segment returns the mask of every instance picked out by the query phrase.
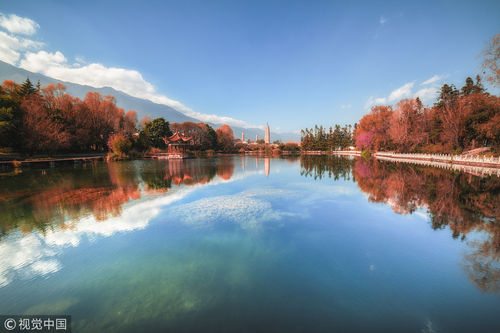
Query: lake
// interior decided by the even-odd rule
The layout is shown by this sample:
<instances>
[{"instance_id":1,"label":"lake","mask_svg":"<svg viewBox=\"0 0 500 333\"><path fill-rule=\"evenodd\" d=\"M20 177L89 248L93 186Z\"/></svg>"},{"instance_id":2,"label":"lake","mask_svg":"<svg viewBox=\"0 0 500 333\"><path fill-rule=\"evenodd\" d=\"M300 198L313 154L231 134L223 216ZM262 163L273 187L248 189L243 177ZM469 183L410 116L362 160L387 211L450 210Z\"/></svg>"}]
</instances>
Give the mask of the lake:
<instances>
[{"instance_id":1,"label":"lake","mask_svg":"<svg viewBox=\"0 0 500 333\"><path fill-rule=\"evenodd\" d=\"M71 314L73 332L131 332L150 331L257 332L500 332L500 179L414 165L343 157L307 156L300 158L276 158L228 156L219 158L161 161L151 160L73 165L5 171L0 175L0 314Z\"/></svg>"}]
</instances>

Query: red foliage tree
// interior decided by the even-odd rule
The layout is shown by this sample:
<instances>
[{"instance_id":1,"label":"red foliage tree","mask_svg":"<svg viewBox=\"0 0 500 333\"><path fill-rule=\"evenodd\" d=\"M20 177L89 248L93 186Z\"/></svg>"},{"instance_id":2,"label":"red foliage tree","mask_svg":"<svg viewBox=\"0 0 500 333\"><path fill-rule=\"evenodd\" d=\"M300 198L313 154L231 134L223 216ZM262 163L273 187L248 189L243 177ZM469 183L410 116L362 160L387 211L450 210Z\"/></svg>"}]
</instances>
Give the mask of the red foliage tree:
<instances>
[{"instance_id":1,"label":"red foliage tree","mask_svg":"<svg viewBox=\"0 0 500 333\"><path fill-rule=\"evenodd\" d=\"M217 137L217 141L219 148L220 149L225 152L232 152L234 149L234 134L230 126L228 125L223 125L217 129L216 132Z\"/></svg>"}]
</instances>

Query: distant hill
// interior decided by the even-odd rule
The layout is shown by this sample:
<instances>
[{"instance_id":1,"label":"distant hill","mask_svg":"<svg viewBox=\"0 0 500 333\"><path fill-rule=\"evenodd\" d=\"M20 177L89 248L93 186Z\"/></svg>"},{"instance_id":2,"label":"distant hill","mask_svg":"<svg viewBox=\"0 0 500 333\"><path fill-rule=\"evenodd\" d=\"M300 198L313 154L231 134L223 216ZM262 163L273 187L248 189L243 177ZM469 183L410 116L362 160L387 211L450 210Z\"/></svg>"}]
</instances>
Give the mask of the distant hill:
<instances>
[{"instance_id":1,"label":"distant hill","mask_svg":"<svg viewBox=\"0 0 500 333\"><path fill-rule=\"evenodd\" d=\"M83 99L88 91L96 91L103 95L113 95L116 99L117 105L126 111L133 110L137 112L139 121L143 116L148 116L152 119L159 117L163 117L171 123L188 121L197 122L202 122L199 120L188 116L183 113L178 111L171 107L161 104L154 103L148 100L137 98L116 90L110 87L97 88L90 86L77 84L55 79L41 74L28 71L11 65L0 60L0 83L6 80L12 80L18 83L23 83L28 76L34 84L39 81L42 86L52 83L55 84L59 82L63 84L67 87L67 92L73 96ZM264 131L257 128L243 128L235 126L231 126L236 138L240 138L243 131L246 139L254 140L257 133L260 138L264 138ZM298 141L298 135L291 133L271 133L271 140L294 141ZM217 124L209 123L212 127L217 128L223 124Z\"/></svg>"}]
</instances>

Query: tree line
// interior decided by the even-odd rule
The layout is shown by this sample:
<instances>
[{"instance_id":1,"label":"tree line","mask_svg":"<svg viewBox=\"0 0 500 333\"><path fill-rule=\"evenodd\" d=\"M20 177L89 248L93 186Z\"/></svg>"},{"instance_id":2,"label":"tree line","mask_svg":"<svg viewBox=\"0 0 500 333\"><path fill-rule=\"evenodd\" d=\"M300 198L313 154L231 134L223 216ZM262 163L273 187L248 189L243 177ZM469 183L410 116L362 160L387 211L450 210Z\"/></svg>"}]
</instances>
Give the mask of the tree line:
<instances>
[{"instance_id":1,"label":"tree line","mask_svg":"<svg viewBox=\"0 0 500 333\"><path fill-rule=\"evenodd\" d=\"M459 153L476 148L489 147L495 154L500 154L500 98L487 92L481 81L481 77L477 75L475 81L468 76L462 88L458 89L453 84L445 84L441 87L436 103L430 107L425 107L419 98L403 99L395 105L377 105L372 107L370 112L361 118L359 125L355 124L352 132L350 127L336 125L334 130L327 131L321 126L301 131L302 150L332 150L343 149L354 144L361 151L386 151L432 153ZM487 48L482 54L484 60L482 65L484 79L494 86L500 87L500 72L499 68L500 50L500 33L491 39Z\"/></svg>"},{"instance_id":2,"label":"tree line","mask_svg":"<svg viewBox=\"0 0 500 333\"><path fill-rule=\"evenodd\" d=\"M337 124L332 128L331 126L328 131L322 126L315 125L315 127L310 129L308 128L301 130L301 146L303 150L319 150L324 151L341 150L353 145L354 144L353 133L353 129L352 125L346 125L342 127ZM355 123L354 130L355 130L357 126Z\"/></svg>"},{"instance_id":3,"label":"tree line","mask_svg":"<svg viewBox=\"0 0 500 333\"><path fill-rule=\"evenodd\" d=\"M375 151L379 150L405 152L444 153L461 153L466 150L482 147L491 147L494 152L500 152L500 98L486 92L481 82L481 78L477 76L475 82L471 77L467 78L464 86L459 90L454 85L444 84L441 89L436 103L431 107L424 107L419 98L411 99L404 99L398 102L395 107L381 105L372 107L371 111L360 120L359 125L354 132L355 142L358 149L363 150Z\"/></svg>"},{"instance_id":4,"label":"tree line","mask_svg":"<svg viewBox=\"0 0 500 333\"><path fill-rule=\"evenodd\" d=\"M136 111L125 111L117 106L114 96L103 96L97 92L88 92L83 100L66 93L66 87L60 83L41 87L39 82L35 87L28 78L22 85L6 79L0 87L0 149L28 154L105 152L109 151L117 157L125 157L155 149L165 149L166 144L163 138L171 136L176 130L183 136L189 136L193 138L192 150L215 150L229 153L234 151L234 134L229 125L223 125L215 131L209 124L188 122L171 124L163 118L152 119L145 117L138 123Z\"/></svg>"},{"instance_id":5,"label":"tree line","mask_svg":"<svg viewBox=\"0 0 500 333\"><path fill-rule=\"evenodd\" d=\"M463 87L458 90L454 85L446 84L442 86L436 103L431 107L425 107L419 98L401 100L395 106L389 105L379 105L372 107L370 112L362 117L358 124L342 126L336 125L327 130L321 126L301 130L301 150L317 150L326 151L341 150L355 145L357 149L367 151L388 151L424 153L461 153L467 150L483 147L490 147L494 153L500 153L500 98L487 92L478 74L475 81L471 77L467 78Z\"/></svg>"}]
</instances>

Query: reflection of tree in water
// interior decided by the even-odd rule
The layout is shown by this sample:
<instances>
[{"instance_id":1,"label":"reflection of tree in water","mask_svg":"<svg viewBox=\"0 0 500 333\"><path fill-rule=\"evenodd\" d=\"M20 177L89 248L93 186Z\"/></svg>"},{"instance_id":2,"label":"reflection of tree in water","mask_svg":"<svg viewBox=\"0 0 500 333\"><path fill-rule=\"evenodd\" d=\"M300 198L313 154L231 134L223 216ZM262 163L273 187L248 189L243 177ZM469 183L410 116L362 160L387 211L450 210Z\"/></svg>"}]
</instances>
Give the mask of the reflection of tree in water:
<instances>
[{"instance_id":1,"label":"reflection of tree in water","mask_svg":"<svg viewBox=\"0 0 500 333\"><path fill-rule=\"evenodd\" d=\"M321 179L327 176L336 180L341 178L344 180L350 180L352 175L351 172L353 160L335 155L329 156L323 155L319 156L309 155L303 155L300 157L301 171L301 175L307 177L312 177L315 179Z\"/></svg>"},{"instance_id":2,"label":"reflection of tree in water","mask_svg":"<svg viewBox=\"0 0 500 333\"><path fill-rule=\"evenodd\" d=\"M353 171L361 190L369 194L369 199L375 202L382 202L390 204L394 211L401 214L413 213L418 207L427 207L433 228L438 229L449 227L452 232L452 237L466 240L466 236L473 231L480 232L487 239L468 241L471 252L465 255L464 267L470 278L481 290L493 292L499 291L500 283L500 180L496 175L483 178L467 174L433 168L412 165L357 159ZM366 168L370 171L367 177Z\"/></svg>"},{"instance_id":3,"label":"reflection of tree in water","mask_svg":"<svg viewBox=\"0 0 500 333\"><path fill-rule=\"evenodd\" d=\"M204 184L209 182L217 175L224 179L230 179L234 170L234 164L232 160L226 159L208 160L210 159L186 159L188 160L174 159L176 160L158 161L152 161L151 167L145 168L141 173L141 177L144 182L147 193L163 193L168 191L172 186Z\"/></svg>"},{"instance_id":4,"label":"reflection of tree in water","mask_svg":"<svg viewBox=\"0 0 500 333\"><path fill-rule=\"evenodd\" d=\"M224 157L222 157L217 160L218 161L217 166L217 175L223 179L225 180L229 180L232 176L234 172L234 163L232 158Z\"/></svg>"},{"instance_id":5,"label":"reflection of tree in water","mask_svg":"<svg viewBox=\"0 0 500 333\"><path fill-rule=\"evenodd\" d=\"M0 229L2 233L19 228L24 232L28 232L34 229L44 231L49 227L57 225L62 228L70 227L67 221L74 221L89 214L93 214L97 220L104 220L110 215L115 216L120 214L121 205L131 199L136 199L141 196L136 181L131 173L118 163L103 164L98 163L85 165L76 172L73 168L67 167L48 169L39 169L27 170L19 175L1 178L0 187Z\"/></svg>"},{"instance_id":6,"label":"reflection of tree in water","mask_svg":"<svg viewBox=\"0 0 500 333\"><path fill-rule=\"evenodd\" d=\"M96 220L102 221L114 216L121 216L122 206L131 200L138 200L141 196L140 183L142 178L146 194L158 194L166 192L173 185L191 185L209 183L217 174L224 179L230 179L234 171L233 159L208 160L193 159L191 160L134 162L118 162L86 164L76 169L72 167L62 167L47 169L28 169L17 175L1 176L0 181L0 235L19 229L26 233L36 229L43 233L48 228L70 228L83 217L93 215Z\"/></svg>"},{"instance_id":7,"label":"reflection of tree in water","mask_svg":"<svg viewBox=\"0 0 500 333\"><path fill-rule=\"evenodd\" d=\"M468 241L470 252L464 256L464 268L471 280L483 291L492 292L500 292L500 180L497 176L479 177L468 174L428 167L379 161L375 160L356 159L354 165L349 159L320 156L306 156L301 159L302 175L321 178L326 174L330 177L349 179L345 176L351 171L360 189L368 195L369 201L388 204L398 214L411 214L418 208L427 208L433 229L450 228L453 237ZM481 240L473 240L474 236L482 236Z\"/></svg>"},{"instance_id":8,"label":"reflection of tree in water","mask_svg":"<svg viewBox=\"0 0 500 333\"><path fill-rule=\"evenodd\" d=\"M187 160L169 160L164 166L164 179L177 186L184 185L188 186L198 184L205 184L211 181L215 176L217 172L217 168L215 164L203 159L189 159Z\"/></svg>"}]
</instances>

